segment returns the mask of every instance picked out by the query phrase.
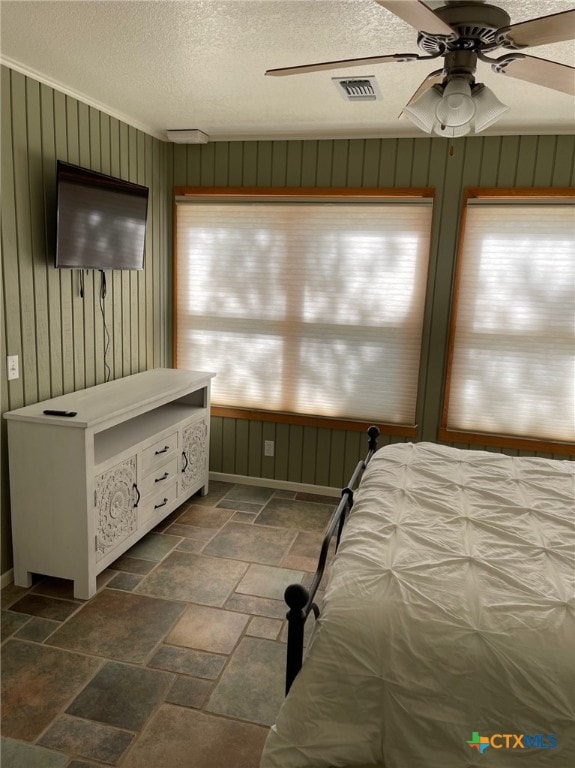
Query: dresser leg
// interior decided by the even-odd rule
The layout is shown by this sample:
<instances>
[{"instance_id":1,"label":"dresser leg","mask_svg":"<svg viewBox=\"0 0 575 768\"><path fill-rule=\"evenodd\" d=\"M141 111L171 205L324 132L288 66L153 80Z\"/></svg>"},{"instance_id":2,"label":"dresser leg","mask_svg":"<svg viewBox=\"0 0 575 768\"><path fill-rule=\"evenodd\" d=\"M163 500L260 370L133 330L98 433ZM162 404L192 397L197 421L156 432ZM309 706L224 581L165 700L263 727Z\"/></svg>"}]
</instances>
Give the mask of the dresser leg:
<instances>
[{"instance_id":1,"label":"dresser leg","mask_svg":"<svg viewBox=\"0 0 575 768\"><path fill-rule=\"evenodd\" d=\"M20 567L15 564L14 567L14 583L16 586L25 587L27 588L32 586L32 574L24 568Z\"/></svg>"}]
</instances>

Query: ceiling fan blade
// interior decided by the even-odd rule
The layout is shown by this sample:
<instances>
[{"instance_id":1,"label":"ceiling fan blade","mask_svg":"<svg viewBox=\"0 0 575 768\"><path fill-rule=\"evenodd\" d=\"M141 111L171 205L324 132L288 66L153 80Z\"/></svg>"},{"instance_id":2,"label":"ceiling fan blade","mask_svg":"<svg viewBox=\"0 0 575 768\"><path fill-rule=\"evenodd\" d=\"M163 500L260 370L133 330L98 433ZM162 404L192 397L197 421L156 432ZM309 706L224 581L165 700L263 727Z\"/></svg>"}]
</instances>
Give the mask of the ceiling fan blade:
<instances>
[{"instance_id":1,"label":"ceiling fan blade","mask_svg":"<svg viewBox=\"0 0 575 768\"><path fill-rule=\"evenodd\" d=\"M266 71L264 75L277 76L281 76L336 69L374 64L398 62L405 62L419 59L418 54L396 54L358 58L335 61L322 62L313 64L295 66L271 69Z\"/></svg>"},{"instance_id":2,"label":"ceiling fan blade","mask_svg":"<svg viewBox=\"0 0 575 768\"><path fill-rule=\"evenodd\" d=\"M450 38L455 38L456 34L452 28L438 17L427 5L419 0L374 0L379 4L405 21L418 31L436 35L443 35Z\"/></svg>"},{"instance_id":3,"label":"ceiling fan blade","mask_svg":"<svg viewBox=\"0 0 575 768\"><path fill-rule=\"evenodd\" d=\"M522 54L517 53L500 57L491 67L495 72L534 83L575 96L575 68L564 64Z\"/></svg>"},{"instance_id":4,"label":"ceiling fan blade","mask_svg":"<svg viewBox=\"0 0 575 768\"><path fill-rule=\"evenodd\" d=\"M503 28L496 32L496 39L499 44L514 48L543 45L575 39L575 9L533 19Z\"/></svg>"},{"instance_id":5,"label":"ceiling fan blade","mask_svg":"<svg viewBox=\"0 0 575 768\"><path fill-rule=\"evenodd\" d=\"M409 106L425 92L434 85L442 82L443 78L443 68L430 73L426 78L425 78L406 104L404 108ZM404 113L403 109L398 117L401 118Z\"/></svg>"}]
</instances>

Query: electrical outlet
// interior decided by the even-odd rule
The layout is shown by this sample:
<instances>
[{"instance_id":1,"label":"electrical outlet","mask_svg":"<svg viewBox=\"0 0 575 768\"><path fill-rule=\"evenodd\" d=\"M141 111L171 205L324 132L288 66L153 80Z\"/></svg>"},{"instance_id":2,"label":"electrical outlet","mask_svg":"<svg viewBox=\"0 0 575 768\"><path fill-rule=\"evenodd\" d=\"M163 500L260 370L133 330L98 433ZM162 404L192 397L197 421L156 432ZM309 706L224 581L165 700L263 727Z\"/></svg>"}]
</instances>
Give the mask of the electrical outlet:
<instances>
[{"instance_id":1,"label":"electrical outlet","mask_svg":"<svg viewBox=\"0 0 575 768\"><path fill-rule=\"evenodd\" d=\"M7 376L8 380L15 380L19 378L19 360L18 355L14 355L10 356L7 356Z\"/></svg>"},{"instance_id":2,"label":"electrical outlet","mask_svg":"<svg viewBox=\"0 0 575 768\"><path fill-rule=\"evenodd\" d=\"M274 441L269 440L265 440L264 443L264 456L271 457L275 456L274 455Z\"/></svg>"}]
</instances>

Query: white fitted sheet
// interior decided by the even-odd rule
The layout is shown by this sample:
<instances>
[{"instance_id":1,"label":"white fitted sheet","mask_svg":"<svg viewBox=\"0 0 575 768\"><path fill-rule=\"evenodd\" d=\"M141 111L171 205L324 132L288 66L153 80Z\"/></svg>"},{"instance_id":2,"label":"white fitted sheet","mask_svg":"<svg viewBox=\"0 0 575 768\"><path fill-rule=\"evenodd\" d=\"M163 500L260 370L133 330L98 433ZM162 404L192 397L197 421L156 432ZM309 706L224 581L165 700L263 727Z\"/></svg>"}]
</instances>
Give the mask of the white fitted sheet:
<instances>
[{"instance_id":1,"label":"white fitted sheet","mask_svg":"<svg viewBox=\"0 0 575 768\"><path fill-rule=\"evenodd\" d=\"M318 768L328 766L378 765L384 768L469 768L477 766L575 766L575 481L574 462L512 457L487 452L465 451L429 443L386 446L376 453L366 470L330 574L322 614L314 631L303 666L271 730L262 757L261 768ZM556 749L489 749L481 755L467 744L475 730L481 734L557 734Z\"/></svg>"}]
</instances>

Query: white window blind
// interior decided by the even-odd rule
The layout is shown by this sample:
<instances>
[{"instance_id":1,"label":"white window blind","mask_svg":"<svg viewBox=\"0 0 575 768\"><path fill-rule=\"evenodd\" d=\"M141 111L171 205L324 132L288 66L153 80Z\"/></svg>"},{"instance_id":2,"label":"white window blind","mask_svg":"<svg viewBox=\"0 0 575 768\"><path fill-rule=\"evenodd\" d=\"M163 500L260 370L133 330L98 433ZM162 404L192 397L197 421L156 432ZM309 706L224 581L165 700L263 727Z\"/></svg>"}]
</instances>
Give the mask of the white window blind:
<instances>
[{"instance_id":1,"label":"white window blind","mask_svg":"<svg viewBox=\"0 0 575 768\"><path fill-rule=\"evenodd\" d=\"M339 418L370 420L409 425L414 424L432 208L430 200L395 204L307 202L177 202L177 329L176 350L178 367L216 371L212 398L215 404Z\"/></svg>"},{"instance_id":2,"label":"white window blind","mask_svg":"<svg viewBox=\"0 0 575 768\"><path fill-rule=\"evenodd\" d=\"M449 396L447 427L458 430L484 432L529 438L569 441L575 438L575 206L567 204L501 204L481 202L468 207L462 246L457 311Z\"/></svg>"}]
</instances>

